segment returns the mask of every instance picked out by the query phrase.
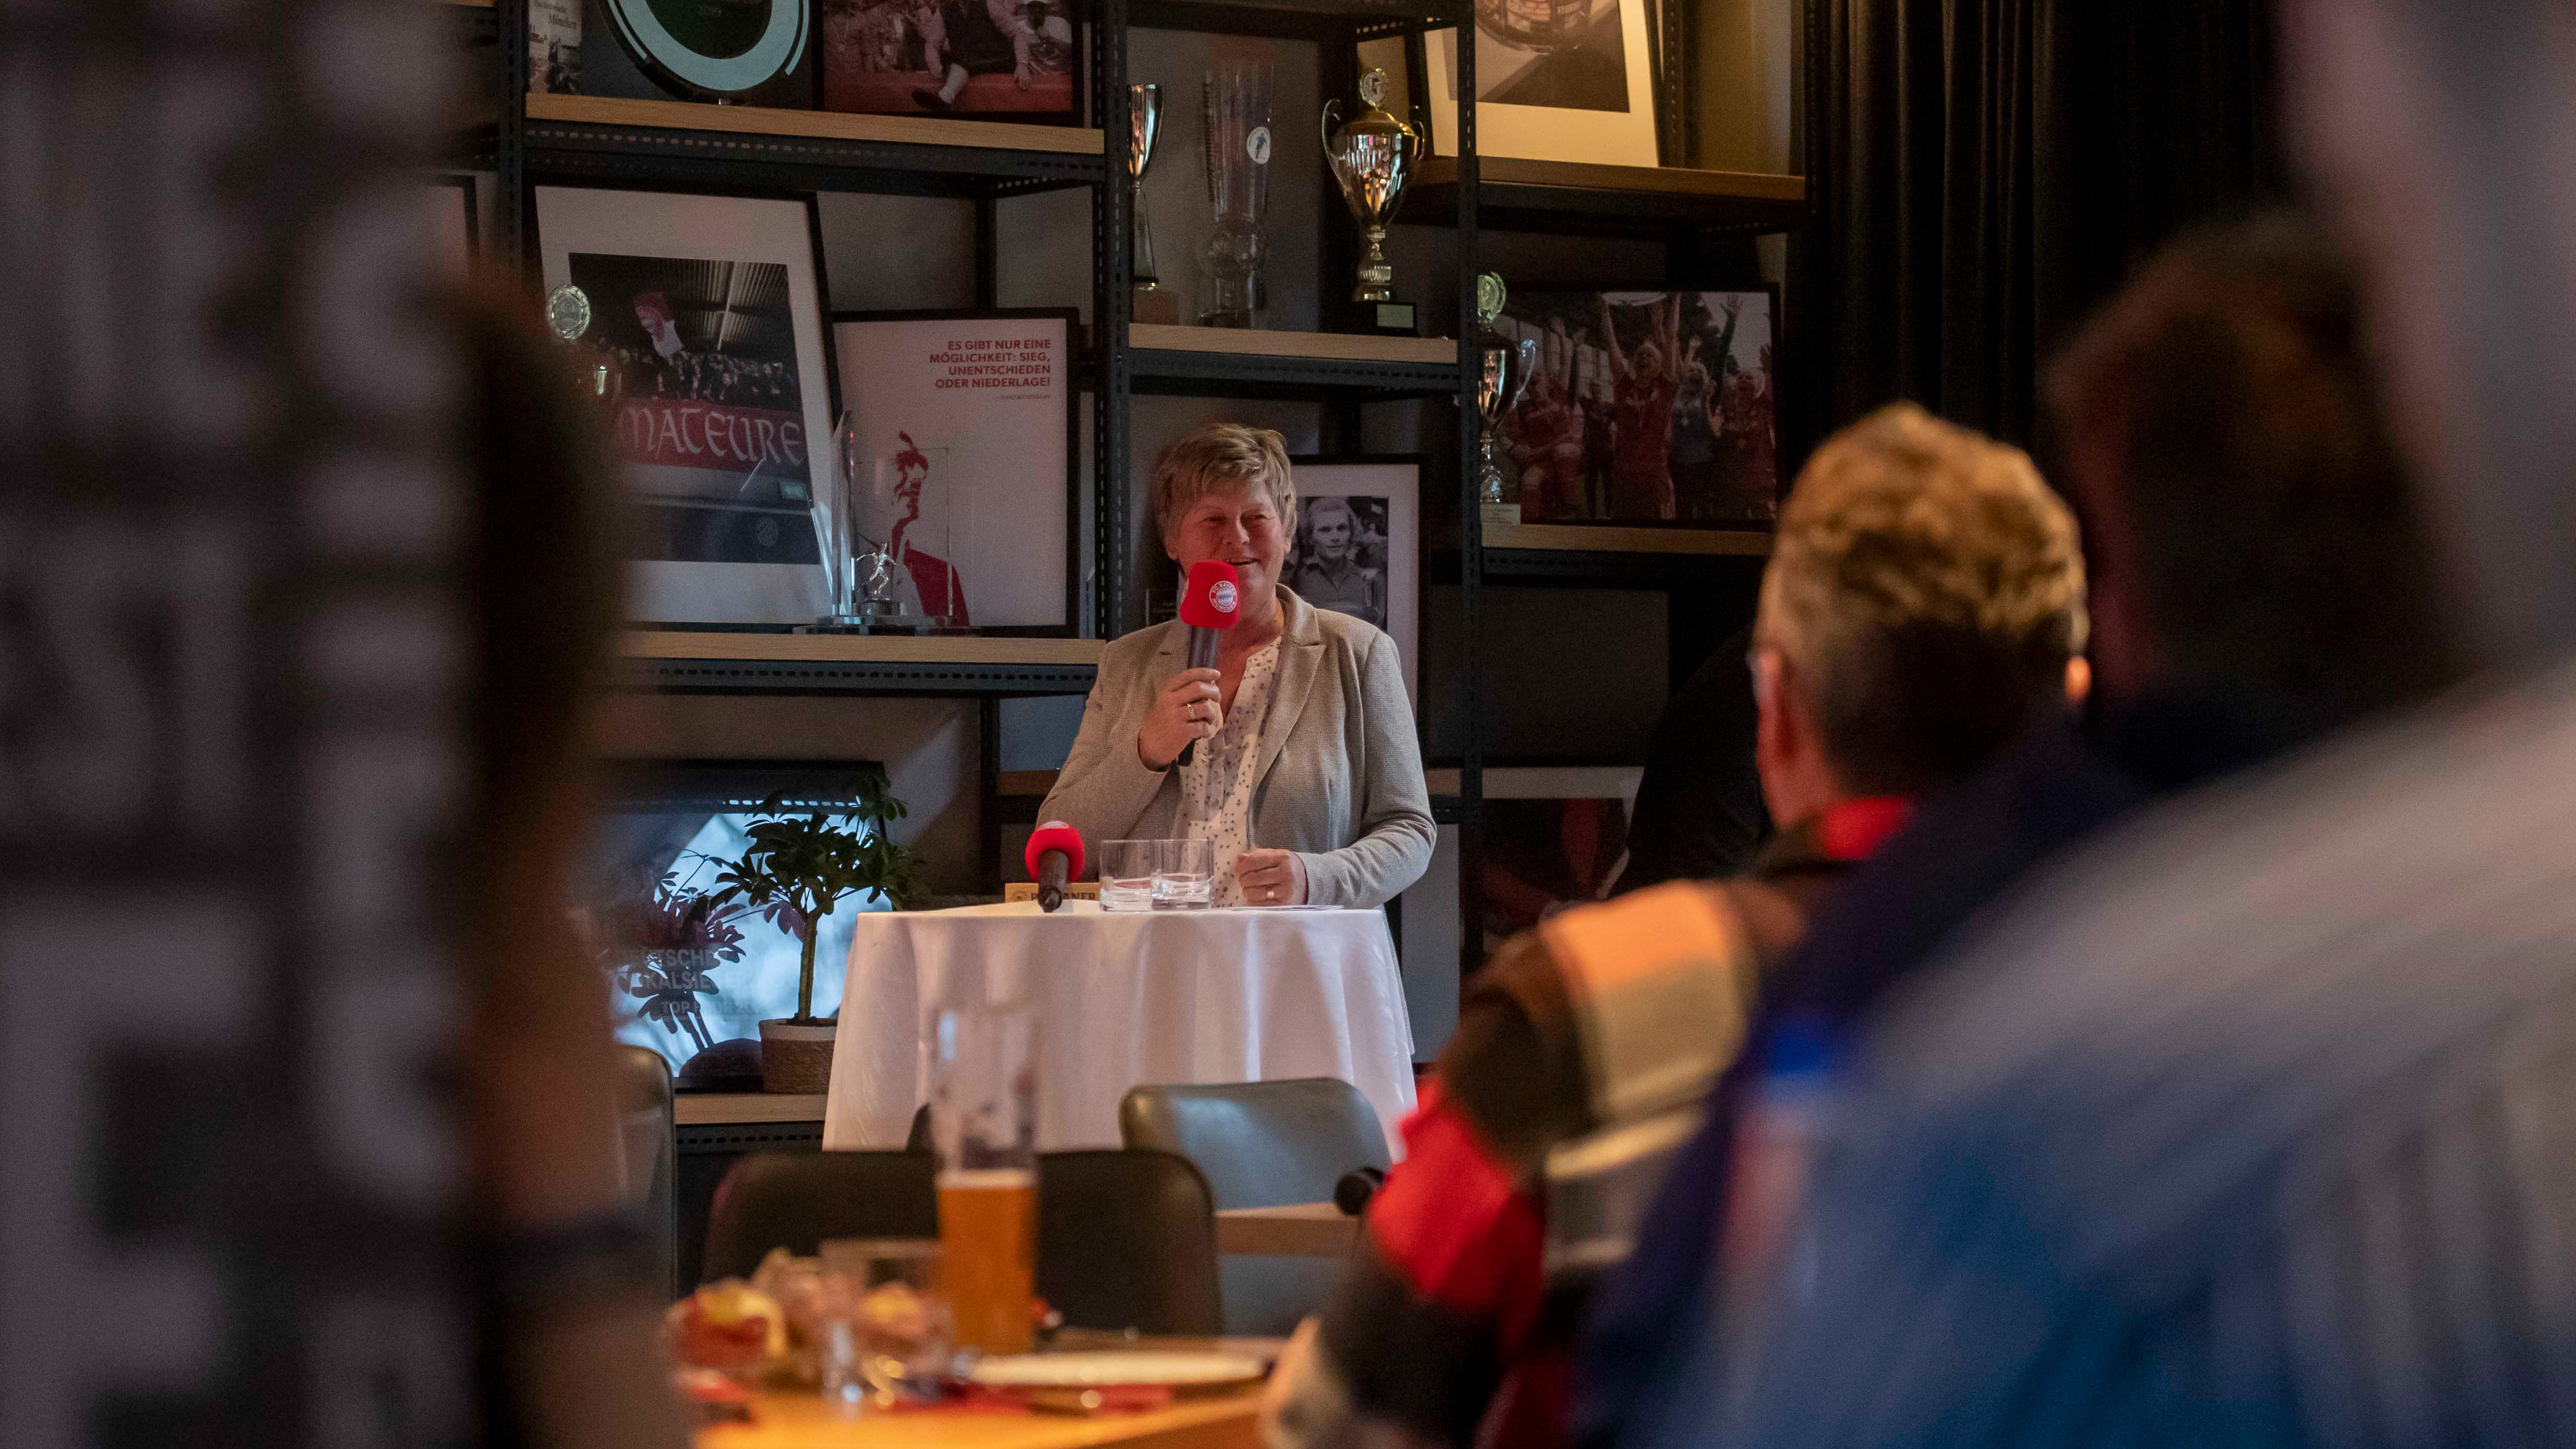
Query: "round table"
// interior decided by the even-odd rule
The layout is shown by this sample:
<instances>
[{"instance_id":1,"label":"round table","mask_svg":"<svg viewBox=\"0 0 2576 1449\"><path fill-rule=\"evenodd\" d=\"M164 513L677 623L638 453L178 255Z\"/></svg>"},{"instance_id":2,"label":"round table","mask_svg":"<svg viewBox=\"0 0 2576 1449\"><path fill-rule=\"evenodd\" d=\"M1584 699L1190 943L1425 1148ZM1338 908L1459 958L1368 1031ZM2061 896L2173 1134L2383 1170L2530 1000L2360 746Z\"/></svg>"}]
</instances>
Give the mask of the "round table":
<instances>
[{"instance_id":1,"label":"round table","mask_svg":"<svg viewBox=\"0 0 2576 1449\"><path fill-rule=\"evenodd\" d=\"M1394 945L1382 911L1340 909L1243 909L1110 913L1087 901L1069 901L1051 916L1032 903L861 915L855 922L826 1107L825 1149L898 1148L928 1090L927 1021L941 1005L1027 1001L1041 1033L1038 1144L1042 1150L1120 1146L1116 1106L1131 1086L1334 1077L1354 1084L1371 1103L1396 1150L1395 1126L1414 1106L1411 1035Z\"/></svg>"}]
</instances>

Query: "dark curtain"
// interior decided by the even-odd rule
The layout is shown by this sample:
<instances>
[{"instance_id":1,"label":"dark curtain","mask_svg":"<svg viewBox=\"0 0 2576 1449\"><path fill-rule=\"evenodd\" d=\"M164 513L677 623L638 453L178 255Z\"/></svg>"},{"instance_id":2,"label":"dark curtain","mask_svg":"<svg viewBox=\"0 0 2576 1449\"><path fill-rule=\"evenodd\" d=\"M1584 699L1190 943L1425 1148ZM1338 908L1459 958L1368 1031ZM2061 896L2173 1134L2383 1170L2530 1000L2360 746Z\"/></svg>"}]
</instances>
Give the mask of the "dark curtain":
<instances>
[{"instance_id":1,"label":"dark curtain","mask_svg":"<svg viewBox=\"0 0 2576 1449\"><path fill-rule=\"evenodd\" d=\"M2190 225L2251 210L2286 197L2275 118L2274 37L2269 0L1815 0L1825 8L1826 88L1815 109L1821 165L1822 386L1813 392L1829 429L1899 397L2019 443L2033 433L2036 370L2149 250Z\"/></svg>"}]
</instances>

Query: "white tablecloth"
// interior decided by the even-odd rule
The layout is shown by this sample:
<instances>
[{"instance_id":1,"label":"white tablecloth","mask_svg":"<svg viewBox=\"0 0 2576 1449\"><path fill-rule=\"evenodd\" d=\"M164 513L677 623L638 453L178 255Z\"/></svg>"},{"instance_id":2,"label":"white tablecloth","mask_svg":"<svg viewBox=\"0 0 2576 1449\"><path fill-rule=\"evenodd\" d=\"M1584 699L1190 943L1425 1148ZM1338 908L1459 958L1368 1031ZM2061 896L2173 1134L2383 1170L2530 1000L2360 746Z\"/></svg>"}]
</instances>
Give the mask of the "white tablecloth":
<instances>
[{"instance_id":1,"label":"white tablecloth","mask_svg":"<svg viewBox=\"0 0 2576 1449\"><path fill-rule=\"evenodd\" d=\"M1384 917L1378 910L1219 910L1106 914L1093 902L1070 901L1052 917L1031 902L928 912L862 914L854 924L823 1134L826 1149L898 1147L928 1090L927 1019L943 1004L1026 1000L1036 1013L1042 1036L1038 1141L1042 1149L1118 1146L1117 1104L1132 1085L1337 1077L1357 1086L1390 1132L1414 1104L1411 1037L1396 954Z\"/></svg>"}]
</instances>

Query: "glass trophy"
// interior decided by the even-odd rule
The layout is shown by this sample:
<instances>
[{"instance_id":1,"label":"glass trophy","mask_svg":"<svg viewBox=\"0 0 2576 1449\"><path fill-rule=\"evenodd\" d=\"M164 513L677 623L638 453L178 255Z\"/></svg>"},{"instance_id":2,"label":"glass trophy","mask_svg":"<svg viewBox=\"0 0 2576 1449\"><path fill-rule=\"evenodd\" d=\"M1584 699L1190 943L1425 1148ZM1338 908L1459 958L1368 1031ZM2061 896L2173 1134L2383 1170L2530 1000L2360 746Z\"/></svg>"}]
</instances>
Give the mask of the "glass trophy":
<instances>
[{"instance_id":1,"label":"glass trophy","mask_svg":"<svg viewBox=\"0 0 2576 1449\"><path fill-rule=\"evenodd\" d=\"M1205 285L1199 319L1203 327L1262 328L1267 320L1265 213L1270 159L1273 73L1270 65L1263 63L1207 73L1204 84L1205 161L1214 225L1200 258Z\"/></svg>"},{"instance_id":2,"label":"glass trophy","mask_svg":"<svg viewBox=\"0 0 2576 1449\"><path fill-rule=\"evenodd\" d=\"M798 633L920 634L937 631L942 619L923 609L915 567L929 559L917 514L921 482L930 472L930 458L922 454L920 468L908 469L911 457L871 457L853 421L846 417L836 429L825 478L810 506L828 595L827 611ZM939 558L945 576L934 575L934 594L962 616L962 587ZM911 508L903 506L909 477ZM924 550L925 559L910 558L915 549Z\"/></svg>"}]
</instances>

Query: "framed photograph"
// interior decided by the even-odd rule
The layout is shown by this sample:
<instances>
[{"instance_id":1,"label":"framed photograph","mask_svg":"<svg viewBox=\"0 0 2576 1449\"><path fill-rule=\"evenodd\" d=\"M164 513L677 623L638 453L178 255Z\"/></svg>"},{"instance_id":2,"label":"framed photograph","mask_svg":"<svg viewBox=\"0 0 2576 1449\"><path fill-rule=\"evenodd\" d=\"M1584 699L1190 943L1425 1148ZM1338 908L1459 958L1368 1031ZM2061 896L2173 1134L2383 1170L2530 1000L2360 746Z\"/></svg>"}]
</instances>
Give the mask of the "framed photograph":
<instances>
[{"instance_id":1,"label":"framed photograph","mask_svg":"<svg viewBox=\"0 0 2576 1449\"><path fill-rule=\"evenodd\" d=\"M534 193L543 281L551 300L574 287L580 302L549 310L587 323L574 343L605 368L614 453L622 465L632 510L621 533L628 560L628 617L659 623L795 624L813 621L826 602L811 503L831 464L833 382L823 320L823 289L813 201L539 186Z\"/></svg>"},{"instance_id":2,"label":"framed photograph","mask_svg":"<svg viewBox=\"0 0 2576 1449\"><path fill-rule=\"evenodd\" d=\"M1478 153L1482 156L1653 167L1660 163L1648 0L1475 0ZM1458 154L1456 61L1457 29L1430 32L1423 40L1424 87L1434 155Z\"/></svg>"},{"instance_id":3,"label":"framed photograph","mask_svg":"<svg viewBox=\"0 0 2576 1449\"><path fill-rule=\"evenodd\" d=\"M1077 313L1067 308L962 311L838 312L831 317L842 408L856 439L852 513L858 532L896 556L895 585L905 605L988 633L1071 634L1079 612L1079 573L1075 552L1080 502L1073 484L1077 390L1073 372Z\"/></svg>"},{"instance_id":4,"label":"framed photograph","mask_svg":"<svg viewBox=\"0 0 2576 1449\"><path fill-rule=\"evenodd\" d=\"M821 0L822 109L855 113L948 115L1070 125L1078 121L1078 55L1073 20L1063 0Z\"/></svg>"},{"instance_id":5,"label":"framed photograph","mask_svg":"<svg viewBox=\"0 0 2576 1449\"><path fill-rule=\"evenodd\" d=\"M1298 512L1282 581L1309 605L1361 617L1391 636L1399 649L1409 696L1418 701L1420 459L1406 456L1292 458Z\"/></svg>"},{"instance_id":6,"label":"framed photograph","mask_svg":"<svg viewBox=\"0 0 2576 1449\"><path fill-rule=\"evenodd\" d=\"M1539 341L1540 363L1520 401L1502 424L1506 481L1517 487L1522 523L1596 522L1741 527L1774 519L1779 501L1775 373L1777 291L1763 290L1664 292L1527 291L1510 293L1498 330Z\"/></svg>"},{"instance_id":7,"label":"framed photograph","mask_svg":"<svg viewBox=\"0 0 2576 1449\"><path fill-rule=\"evenodd\" d=\"M461 285L471 279L479 254L476 178L470 173L450 173L431 177L423 189L424 224L440 274Z\"/></svg>"}]
</instances>

